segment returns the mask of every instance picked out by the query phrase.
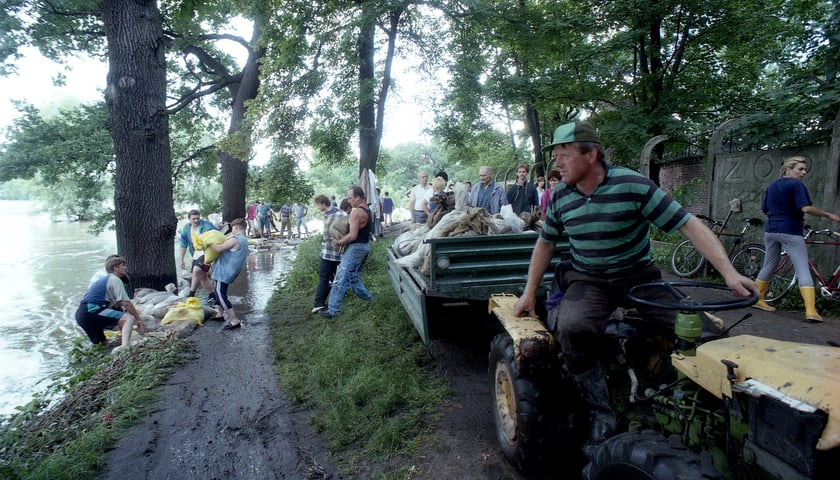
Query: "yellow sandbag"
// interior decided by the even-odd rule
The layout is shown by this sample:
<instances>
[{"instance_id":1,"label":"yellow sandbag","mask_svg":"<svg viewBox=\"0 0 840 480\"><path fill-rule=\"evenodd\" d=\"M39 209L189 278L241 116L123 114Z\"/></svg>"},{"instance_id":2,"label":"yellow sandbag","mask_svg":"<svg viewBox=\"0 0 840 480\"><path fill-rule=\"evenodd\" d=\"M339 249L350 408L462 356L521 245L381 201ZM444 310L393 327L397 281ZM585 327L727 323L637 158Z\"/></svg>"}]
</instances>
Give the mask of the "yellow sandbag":
<instances>
[{"instance_id":1,"label":"yellow sandbag","mask_svg":"<svg viewBox=\"0 0 840 480\"><path fill-rule=\"evenodd\" d=\"M199 326L203 325L204 315L205 317L204 309L199 299L190 296L186 301L174 305L165 315L161 322L161 326L176 322L193 320Z\"/></svg>"},{"instance_id":2,"label":"yellow sandbag","mask_svg":"<svg viewBox=\"0 0 840 480\"><path fill-rule=\"evenodd\" d=\"M221 244L227 241L227 237L218 230L210 230L199 235L194 232L192 234L193 245L196 250L205 250L205 255L204 263L209 264L213 262L221 255L211 249L207 249L208 245Z\"/></svg>"},{"instance_id":3,"label":"yellow sandbag","mask_svg":"<svg viewBox=\"0 0 840 480\"><path fill-rule=\"evenodd\" d=\"M121 337L121 332L118 328L117 330L104 330L104 334L106 338L108 341ZM137 328L135 324L132 329L133 334L134 333L139 333L139 332Z\"/></svg>"}]
</instances>

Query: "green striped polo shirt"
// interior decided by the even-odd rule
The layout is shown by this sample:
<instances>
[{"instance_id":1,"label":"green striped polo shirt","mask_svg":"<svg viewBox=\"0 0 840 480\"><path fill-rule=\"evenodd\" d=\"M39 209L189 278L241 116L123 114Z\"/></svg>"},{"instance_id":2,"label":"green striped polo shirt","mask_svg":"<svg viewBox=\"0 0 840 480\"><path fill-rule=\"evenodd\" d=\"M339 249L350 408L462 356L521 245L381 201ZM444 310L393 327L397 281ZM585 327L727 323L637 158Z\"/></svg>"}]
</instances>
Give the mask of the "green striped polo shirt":
<instances>
[{"instance_id":1,"label":"green striped polo shirt","mask_svg":"<svg viewBox=\"0 0 840 480\"><path fill-rule=\"evenodd\" d=\"M541 236L544 241L555 242L560 240L560 233L565 229L571 246L572 264L575 269L584 273L594 274L630 272L652 264L649 236L649 225L654 225L668 233L675 231L689 220L690 214L678 203L646 177L630 169L606 165L606 178L588 198L573 187L559 183L553 190Z\"/></svg>"}]
</instances>

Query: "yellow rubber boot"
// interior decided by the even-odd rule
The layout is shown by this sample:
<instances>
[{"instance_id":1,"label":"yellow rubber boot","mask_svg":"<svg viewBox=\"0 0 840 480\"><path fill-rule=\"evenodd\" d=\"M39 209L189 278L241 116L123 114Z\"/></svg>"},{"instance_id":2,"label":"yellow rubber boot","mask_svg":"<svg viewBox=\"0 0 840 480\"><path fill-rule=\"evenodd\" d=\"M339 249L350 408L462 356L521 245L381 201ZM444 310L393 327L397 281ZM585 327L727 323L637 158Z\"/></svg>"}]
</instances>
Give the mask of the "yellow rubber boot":
<instances>
[{"instance_id":1,"label":"yellow rubber boot","mask_svg":"<svg viewBox=\"0 0 840 480\"><path fill-rule=\"evenodd\" d=\"M776 310L776 308L766 303L765 298L769 283L768 281L756 280L756 284L759 290L759 299L757 303L752 306L765 311L772 312Z\"/></svg>"},{"instance_id":2,"label":"yellow rubber boot","mask_svg":"<svg viewBox=\"0 0 840 480\"><path fill-rule=\"evenodd\" d=\"M822 322L823 320L816 310L815 305L815 287L800 287L800 292L803 299L806 311L805 310L806 319L808 320Z\"/></svg>"}]
</instances>

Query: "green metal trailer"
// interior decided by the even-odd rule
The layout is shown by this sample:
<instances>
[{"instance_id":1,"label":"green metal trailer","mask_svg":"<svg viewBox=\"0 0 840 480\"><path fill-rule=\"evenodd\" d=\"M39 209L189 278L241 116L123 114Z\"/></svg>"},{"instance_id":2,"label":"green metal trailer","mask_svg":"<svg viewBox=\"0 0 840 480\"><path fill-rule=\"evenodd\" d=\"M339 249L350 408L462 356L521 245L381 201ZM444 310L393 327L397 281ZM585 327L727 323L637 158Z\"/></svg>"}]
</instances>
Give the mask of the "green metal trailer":
<instances>
[{"instance_id":1,"label":"green metal trailer","mask_svg":"<svg viewBox=\"0 0 840 480\"><path fill-rule=\"evenodd\" d=\"M416 268L404 267L396 263L397 255L393 247L388 247L388 270L391 281L402 303L425 344L429 342L429 316L431 302L486 302L492 294L504 293L521 295L526 284L531 255L538 238L536 231L498 235L481 235L437 238L424 240L430 247L430 272L424 275ZM554 275L554 265L568 257L568 242L564 240L557 244L551 266L544 277L538 295L543 296L549 291Z\"/></svg>"}]
</instances>

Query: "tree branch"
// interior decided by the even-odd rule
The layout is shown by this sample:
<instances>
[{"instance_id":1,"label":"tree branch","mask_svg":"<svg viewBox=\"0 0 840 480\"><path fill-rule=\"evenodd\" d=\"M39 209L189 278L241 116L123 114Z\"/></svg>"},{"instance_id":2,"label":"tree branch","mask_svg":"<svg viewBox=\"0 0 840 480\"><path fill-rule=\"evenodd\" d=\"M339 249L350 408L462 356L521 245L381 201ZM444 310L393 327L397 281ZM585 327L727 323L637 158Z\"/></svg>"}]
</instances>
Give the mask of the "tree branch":
<instances>
[{"instance_id":1,"label":"tree branch","mask_svg":"<svg viewBox=\"0 0 840 480\"><path fill-rule=\"evenodd\" d=\"M208 146L202 147L197 150L179 162L174 172L174 177L178 177L181 170L186 164L194 160L209 151L219 148L215 145L210 145Z\"/></svg>"}]
</instances>

